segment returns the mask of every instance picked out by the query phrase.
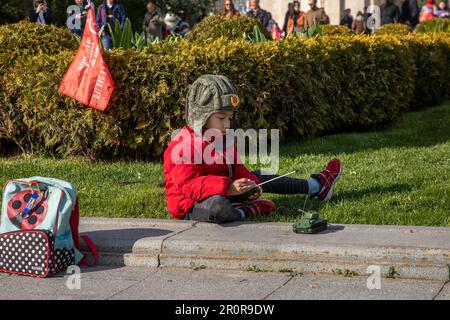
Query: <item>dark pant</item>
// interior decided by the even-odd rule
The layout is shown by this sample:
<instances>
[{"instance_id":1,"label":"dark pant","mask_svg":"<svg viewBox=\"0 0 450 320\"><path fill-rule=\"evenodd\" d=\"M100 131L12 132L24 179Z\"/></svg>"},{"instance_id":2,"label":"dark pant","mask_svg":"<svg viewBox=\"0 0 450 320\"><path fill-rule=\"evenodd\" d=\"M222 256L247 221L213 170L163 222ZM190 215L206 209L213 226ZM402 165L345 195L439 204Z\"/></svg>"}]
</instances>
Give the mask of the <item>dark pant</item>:
<instances>
[{"instance_id":1,"label":"dark pant","mask_svg":"<svg viewBox=\"0 0 450 320\"><path fill-rule=\"evenodd\" d=\"M217 223L219 224L241 220L241 212L234 208L233 209L232 202L228 199L220 195L216 195L196 204L188 215L188 219L204 222ZM307 180L285 177L268 183L261 186L264 193L285 194L307 194L309 189ZM260 169L252 173L255 174L261 182L265 182L278 176L276 175L261 175Z\"/></svg>"},{"instance_id":2,"label":"dark pant","mask_svg":"<svg viewBox=\"0 0 450 320\"><path fill-rule=\"evenodd\" d=\"M104 50L107 51L111 50L113 48L113 44L112 39L110 35L106 34L107 35L102 36L101 39L103 46Z\"/></svg>"}]
</instances>

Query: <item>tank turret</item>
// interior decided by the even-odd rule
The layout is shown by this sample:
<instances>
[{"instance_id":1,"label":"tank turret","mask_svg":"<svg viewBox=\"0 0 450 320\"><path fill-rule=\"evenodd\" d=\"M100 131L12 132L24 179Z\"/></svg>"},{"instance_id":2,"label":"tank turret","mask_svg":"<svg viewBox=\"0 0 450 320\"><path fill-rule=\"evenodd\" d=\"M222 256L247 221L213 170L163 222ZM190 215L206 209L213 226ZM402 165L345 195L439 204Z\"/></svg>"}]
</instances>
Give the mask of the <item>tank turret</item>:
<instances>
[{"instance_id":1,"label":"tank turret","mask_svg":"<svg viewBox=\"0 0 450 320\"><path fill-rule=\"evenodd\" d=\"M326 230L327 226L327 220L320 219L318 212L312 211L304 211L300 209L299 210L303 215L301 219L297 221L293 225L293 230L295 233L299 233L312 234L320 232Z\"/></svg>"}]
</instances>

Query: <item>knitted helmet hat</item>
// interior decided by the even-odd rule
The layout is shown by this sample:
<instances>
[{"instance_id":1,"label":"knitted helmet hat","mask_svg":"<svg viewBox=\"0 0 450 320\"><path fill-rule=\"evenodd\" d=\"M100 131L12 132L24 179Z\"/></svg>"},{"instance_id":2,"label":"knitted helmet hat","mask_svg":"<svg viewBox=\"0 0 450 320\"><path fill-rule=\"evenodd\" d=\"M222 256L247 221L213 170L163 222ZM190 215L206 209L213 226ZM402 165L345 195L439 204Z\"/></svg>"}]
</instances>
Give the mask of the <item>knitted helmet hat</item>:
<instances>
[{"instance_id":1,"label":"knitted helmet hat","mask_svg":"<svg viewBox=\"0 0 450 320\"><path fill-rule=\"evenodd\" d=\"M240 100L235 89L228 78L224 76L207 74L200 77L191 85L186 99L185 112L186 121L189 127L193 130L203 127L210 116L217 112L223 112L230 111L235 113L240 103Z\"/></svg>"}]
</instances>

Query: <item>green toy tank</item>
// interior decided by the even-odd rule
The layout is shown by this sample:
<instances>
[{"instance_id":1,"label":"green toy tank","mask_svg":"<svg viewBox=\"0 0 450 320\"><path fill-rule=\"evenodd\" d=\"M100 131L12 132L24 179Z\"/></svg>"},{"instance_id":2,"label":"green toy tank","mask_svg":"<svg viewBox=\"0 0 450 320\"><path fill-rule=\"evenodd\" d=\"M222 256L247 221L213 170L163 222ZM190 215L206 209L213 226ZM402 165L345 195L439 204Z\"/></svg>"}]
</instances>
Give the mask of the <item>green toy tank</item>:
<instances>
[{"instance_id":1,"label":"green toy tank","mask_svg":"<svg viewBox=\"0 0 450 320\"><path fill-rule=\"evenodd\" d=\"M293 225L293 230L295 233L314 234L323 231L327 229L327 220L322 220L317 212L312 211L308 211L298 210L303 213L303 217L297 221Z\"/></svg>"}]
</instances>

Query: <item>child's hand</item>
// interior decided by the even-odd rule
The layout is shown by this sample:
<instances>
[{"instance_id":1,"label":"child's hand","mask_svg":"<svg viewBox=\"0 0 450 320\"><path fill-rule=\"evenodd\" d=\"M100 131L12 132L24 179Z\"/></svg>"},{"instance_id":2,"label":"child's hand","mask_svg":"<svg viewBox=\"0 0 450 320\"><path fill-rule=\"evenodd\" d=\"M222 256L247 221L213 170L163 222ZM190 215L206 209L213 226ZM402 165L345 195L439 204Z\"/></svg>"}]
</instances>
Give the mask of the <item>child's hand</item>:
<instances>
[{"instance_id":1,"label":"child's hand","mask_svg":"<svg viewBox=\"0 0 450 320\"><path fill-rule=\"evenodd\" d=\"M249 200L252 201L256 200L261 196L262 192L262 191L261 187L258 187L259 191L260 192L255 193L249 197Z\"/></svg>"},{"instance_id":2,"label":"child's hand","mask_svg":"<svg viewBox=\"0 0 450 320\"><path fill-rule=\"evenodd\" d=\"M255 182L252 180L244 178L241 179L237 180L236 180L232 183L229 185L228 192L228 196L236 196L257 187Z\"/></svg>"}]
</instances>

